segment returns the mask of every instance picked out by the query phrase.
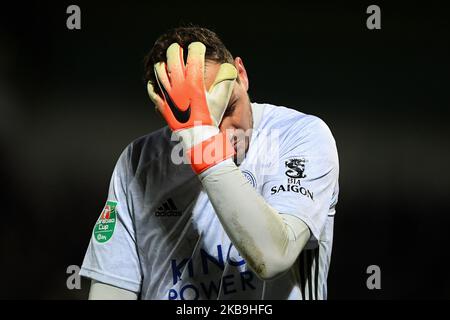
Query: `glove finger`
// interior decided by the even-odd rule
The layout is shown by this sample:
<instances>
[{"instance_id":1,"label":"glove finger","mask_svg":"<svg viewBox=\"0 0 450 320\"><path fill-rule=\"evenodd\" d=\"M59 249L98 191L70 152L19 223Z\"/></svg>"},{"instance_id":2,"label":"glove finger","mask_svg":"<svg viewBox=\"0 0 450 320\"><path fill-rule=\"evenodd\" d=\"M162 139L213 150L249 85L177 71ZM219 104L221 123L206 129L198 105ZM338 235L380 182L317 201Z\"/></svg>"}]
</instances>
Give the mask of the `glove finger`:
<instances>
[{"instance_id":1,"label":"glove finger","mask_svg":"<svg viewBox=\"0 0 450 320\"><path fill-rule=\"evenodd\" d=\"M189 45L188 50L188 54L186 68L186 77L192 85L196 88L204 88L204 64L206 48L205 45L200 42L194 42Z\"/></svg>"},{"instance_id":2,"label":"glove finger","mask_svg":"<svg viewBox=\"0 0 450 320\"><path fill-rule=\"evenodd\" d=\"M215 79L211 86L209 90L209 93L213 91L216 85L223 81L228 80L235 80L237 77L237 69L232 64L228 63L222 63L220 67Z\"/></svg>"},{"instance_id":3,"label":"glove finger","mask_svg":"<svg viewBox=\"0 0 450 320\"><path fill-rule=\"evenodd\" d=\"M170 81L173 88L180 87L185 79L185 67L183 55L183 49L178 43L174 43L169 46L166 53L167 59L167 69Z\"/></svg>"},{"instance_id":4,"label":"glove finger","mask_svg":"<svg viewBox=\"0 0 450 320\"><path fill-rule=\"evenodd\" d=\"M161 96L156 93L154 85L149 81L147 84L147 88L149 95L151 99L154 103L157 111L159 111L159 112L166 121L169 126L172 130L176 130L177 128L177 123L178 123L174 117L174 116L167 105L165 99L161 98Z\"/></svg>"},{"instance_id":5,"label":"glove finger","mask_svg":"<svg viewBox=\"0 0 450 320\"><path fill-rule=\"evenodd\" d=\"M211 116L218 127L222 119L224 113L227 107L234 87L235 81L237 77L237 72L236 68L232 65L227 63L223 63L220 67L219 71L216 77L214 82L211 86L207 96L208 104L210 110Z\"/></svg>"},{"instance_id":6,"label":"glove finger","mask_svg":"<svg viewBox=\"0 0 450 320\"><path fill-rule=\"evenodd\" d=\"M172 87L167 73L166 63L164 62L159 62L154 65L154 67L155 75L159 86L164 86L165 90L170 93Z\"/></svg>"},{"instance_id":7,"label":"glove finger","mask_svg":"<svg viewBox=\"0 0 450 320\"><path fill-rule=\"evenodd\" d=\"M162 113L163 113L163 109L164 103L163 99L157 94L153 85L150 81L147 84L147 90L150 97L156 108Z\"/></svg>"}]
</instances>

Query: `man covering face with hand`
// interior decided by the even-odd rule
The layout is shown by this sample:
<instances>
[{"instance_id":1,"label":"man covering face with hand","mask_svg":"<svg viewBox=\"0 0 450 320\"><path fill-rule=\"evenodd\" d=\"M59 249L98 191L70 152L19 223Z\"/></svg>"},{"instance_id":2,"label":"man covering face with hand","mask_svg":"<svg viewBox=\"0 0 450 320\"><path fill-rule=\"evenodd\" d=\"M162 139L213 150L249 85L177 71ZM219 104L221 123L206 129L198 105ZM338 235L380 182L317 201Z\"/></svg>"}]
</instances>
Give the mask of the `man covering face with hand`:
<instances>
[{"instance_id":1,"label":"man covering face with hand","mask_svg":"<svg viewBox=\"0 0 450 320\"><path fill-rule=\"evenodd\" d=\"M338 157L334 139L326 124L319 118L290 109L269 104L251 103L248 95L249 81L242 59L231 55L214 32L203 28L188 27L172 29L159 38L146 59L147 88L151 99L168 126L135 140L122 153L113 172L106 206L96 223L80 274L93 280L90 295L91 299L167 299L172 300L217 299L327 299L326 281L330 262L335 211L338 195Z\"/></svg>"}]
</instances>

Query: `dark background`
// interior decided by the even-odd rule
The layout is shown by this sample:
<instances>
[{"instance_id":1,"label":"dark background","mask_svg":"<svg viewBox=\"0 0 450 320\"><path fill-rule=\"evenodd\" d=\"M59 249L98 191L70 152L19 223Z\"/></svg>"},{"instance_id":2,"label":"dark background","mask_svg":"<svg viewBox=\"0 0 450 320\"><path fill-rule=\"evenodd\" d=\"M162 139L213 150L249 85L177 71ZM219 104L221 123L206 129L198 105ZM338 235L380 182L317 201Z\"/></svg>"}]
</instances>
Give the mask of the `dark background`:
<instances>
[{"instance_id":1,"label":"dark background","mask_svg":"<svg viewBox=\"0 0 450 320\"><path fill-rule=\"evenodd\" d=\"M449 127L447 123L449 104L449 17L444 2L400 3L393 5L374 2L338 4L311 1L295 3L278 1L241 3L237 1L180 2L130 1L23 2L1 6L0 13L0 129L1 224L0 298L77 299L87 297L88 281L82 281L82 291L66 289L66 266L81 264L93 226L105 202L111 172L119 154L130 141L164 125L154 112L142 79L142 59L158 36L169 28L189 21L215 30L233 54L243 58L250 78L250 94L253 101L289 106L319 116L328 123L337 141L340 158L340 197L337 209L333 255L329 281L329 299L359 299L450 298L449 238ZM71 4L80 5L82 14L82 30L70 32L66 27L66 7ZM371 3L381 6L382 30L368 30L366 9ZM368 291L366 268L373 263L381 268L381 290Z\"/></svg>"}]
</instances>

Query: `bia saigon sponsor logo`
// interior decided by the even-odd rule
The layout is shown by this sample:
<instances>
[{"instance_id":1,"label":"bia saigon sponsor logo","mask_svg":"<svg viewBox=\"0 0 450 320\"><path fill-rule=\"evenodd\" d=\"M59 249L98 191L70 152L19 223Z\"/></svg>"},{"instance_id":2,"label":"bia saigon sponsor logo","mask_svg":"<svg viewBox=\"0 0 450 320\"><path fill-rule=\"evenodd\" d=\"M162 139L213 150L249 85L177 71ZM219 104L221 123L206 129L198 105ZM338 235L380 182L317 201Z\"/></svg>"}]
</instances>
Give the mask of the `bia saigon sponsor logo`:
<instances>
[{"instance_id":1,"label":"bia saigon sponsor logo","mask_svg":"<svg viewBox=\"0 0 450 320\"><path fill-rule=\"evenodd\" d=\"M104 243L111 239L114 232L116 221L116 210L117 202L111 201L107 201L107 202L97 221L96 225L95 225L93 234L95 239L98 243Z\"/></svg>"},{"instance_id":2,"label":"bia saigon sponsor logo","mask_svg":"<svg viewBox=\"0 0 450 320\"><path fill-rule=\"evenodd\" d=\"M293 192L311 199L314 200L313 196L313 192L301 185L301 179L308 177L305 173L305 165L308 161L304 158L297 157L286 160L285 162L285 167L286 169L285 174L288 178L286 184L282 184L275 186L271 187L271 195L277 194L281 192Z\"/></svg>"},{"instance_id":3,"label":"bia saigon sponsor logo","mask_svg":"<svg viewBox=\"0 0 450 320\"><path fill-rule=\"evenodd\" d=\"M301 178L305 178L306 176L304 172L305 170L305 166L306 160L303 158L293 158L286 161L285 162L285 167L288 168L285 173L289 178L295 178L293 179Z\"/></svg>"}]
</instances>

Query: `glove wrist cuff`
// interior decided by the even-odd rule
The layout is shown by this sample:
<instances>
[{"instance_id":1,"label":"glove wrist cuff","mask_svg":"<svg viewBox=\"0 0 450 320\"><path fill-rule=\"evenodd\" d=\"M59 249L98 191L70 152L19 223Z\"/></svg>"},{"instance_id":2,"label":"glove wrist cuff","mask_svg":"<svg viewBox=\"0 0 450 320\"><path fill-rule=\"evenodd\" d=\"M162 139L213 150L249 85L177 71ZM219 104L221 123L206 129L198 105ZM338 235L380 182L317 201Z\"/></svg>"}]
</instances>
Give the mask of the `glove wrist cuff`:
<instances>
[{"instance_id":1,"label":"glove wrist cuff","mask_svg":"<svg viewBox=\"0 0 450 320\"><path fill-rule=\"evenodd\" d=\"M187 150L187 156L190 161L191 166L193 170L196 174L200 174L209 168L235 155L235 151L233 146L229 140L225 132L222 132L209 138Z\"/></svg>"},{"instance_id":2,"label":"glove wrist cuff","mask_svg":"<svg viewBox=\"0 0 450 320\"><path fill-rule=\"evenodd\" d=\"M218 128L214 126L204 125L195 126L190 128L176 131L174 131L175 136L181 139L184 150L189 150L194 146L201 143L203 141L208 139L213 136L217 135L220 132Z\"/></svg>"}]
</instances>

